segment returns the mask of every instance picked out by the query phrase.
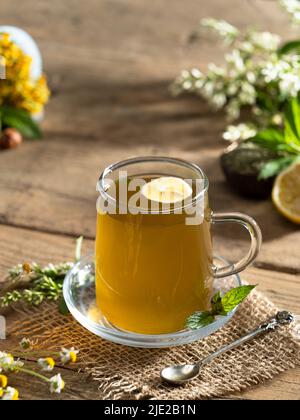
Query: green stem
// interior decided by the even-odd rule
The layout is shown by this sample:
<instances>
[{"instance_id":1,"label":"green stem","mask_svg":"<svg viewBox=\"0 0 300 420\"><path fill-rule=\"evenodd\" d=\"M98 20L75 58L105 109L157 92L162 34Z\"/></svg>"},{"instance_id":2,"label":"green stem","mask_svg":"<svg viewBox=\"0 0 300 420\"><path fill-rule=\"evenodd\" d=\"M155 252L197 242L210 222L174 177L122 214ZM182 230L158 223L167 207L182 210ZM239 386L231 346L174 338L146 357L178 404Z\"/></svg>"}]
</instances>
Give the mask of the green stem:
<instances>
[{"instance_id":1,"label":"green stem","mask_svg":"<svg viewBox=\"0 0 300 420\"><path fill-rule=\"evenodd\" d=\"M38 378L48 383L51 381L48 378L34 371L24 368L18 368L18 370L24 373L26 373L30 375Z\"/></svg>"}]
</instances>

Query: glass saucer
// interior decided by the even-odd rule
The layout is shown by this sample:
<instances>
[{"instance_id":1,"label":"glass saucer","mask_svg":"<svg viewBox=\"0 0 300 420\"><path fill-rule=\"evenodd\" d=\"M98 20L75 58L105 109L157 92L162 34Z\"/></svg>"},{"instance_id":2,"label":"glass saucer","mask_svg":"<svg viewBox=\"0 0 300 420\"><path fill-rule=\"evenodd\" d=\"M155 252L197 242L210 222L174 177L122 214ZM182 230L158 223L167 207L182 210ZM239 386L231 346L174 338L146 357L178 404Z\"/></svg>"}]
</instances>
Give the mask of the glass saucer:
<instances>
[{"instance_id":1,"label":"glass saucer","mask_svg":"<svg viewBox=\"0 0 300 420\"><path fill-rule=\"evenodd\" d=\"M128 346L146 348L162 348L187 344L208 336L221 328L230 321L236 311L233 311L226 316L220 316L211 324L205 327L195 330L191 330L187 329L168 334L149 335L133 333L119 329L107 321L96 306L95 293L95 273L94 256L89 256L79 261L67 275L64 282L63 291L64 297L68 308L75 319L85 328L96 335L112 342ZM242 284L238 274L227 278L219 279L214 280L214 293L220 291L223 293ZM221 266L227 264L223 258L216 257L214 261L214 265Z\"/></svg>"}]
</instances>

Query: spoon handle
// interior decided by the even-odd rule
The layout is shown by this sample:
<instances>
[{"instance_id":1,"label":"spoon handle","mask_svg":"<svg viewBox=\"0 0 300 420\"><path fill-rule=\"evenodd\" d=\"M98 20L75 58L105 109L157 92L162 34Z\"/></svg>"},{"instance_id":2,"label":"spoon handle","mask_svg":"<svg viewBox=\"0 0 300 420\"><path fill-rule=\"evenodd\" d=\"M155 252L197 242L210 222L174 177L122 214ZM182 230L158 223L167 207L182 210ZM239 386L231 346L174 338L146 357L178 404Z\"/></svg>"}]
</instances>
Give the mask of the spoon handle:
<instances>
[{"instance_id":1,"label":"spoon handle","mask_svg":"<svg viewBox=\"0 0 300 420\"><path fill-rule=\"evenodd\" d=\"M243 337L221 348L212 354L197 363L200 367L210 362L217 357L226 352L232 349L237 347L263 333L270 331L274 331L279 326L291 323L295 319L291 313L284 311L279 312L273 317L264 323L260 325L257 329L249 333Z\"/></svg>"}]
</instances>

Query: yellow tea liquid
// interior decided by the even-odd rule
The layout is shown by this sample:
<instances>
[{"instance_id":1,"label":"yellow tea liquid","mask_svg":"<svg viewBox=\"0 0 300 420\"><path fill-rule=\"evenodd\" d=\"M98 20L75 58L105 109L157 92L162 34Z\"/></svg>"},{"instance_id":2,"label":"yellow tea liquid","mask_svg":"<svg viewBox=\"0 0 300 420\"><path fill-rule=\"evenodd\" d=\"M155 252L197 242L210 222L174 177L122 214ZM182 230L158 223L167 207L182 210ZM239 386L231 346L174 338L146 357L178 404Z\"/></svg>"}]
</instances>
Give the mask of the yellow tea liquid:
<instances>
[{"instance_id":1,"label":"yellow tea liquid","mask_svg":"<svg viewBox=\"0 0 300 420\"><path fill-rule=\"evenodd\" d=\"M206 196L203 222L198 225L185 225L187 214L118 214L114 215L98 213L96 248L96 287L97 303L104 316L116 327L136 333L157 334L174 332L183 328L187 317L197 310L208 310L212 293L212 249L210 229L211 225L211 212L208 205L208 200Z\"/></svg>"}]
</instances>

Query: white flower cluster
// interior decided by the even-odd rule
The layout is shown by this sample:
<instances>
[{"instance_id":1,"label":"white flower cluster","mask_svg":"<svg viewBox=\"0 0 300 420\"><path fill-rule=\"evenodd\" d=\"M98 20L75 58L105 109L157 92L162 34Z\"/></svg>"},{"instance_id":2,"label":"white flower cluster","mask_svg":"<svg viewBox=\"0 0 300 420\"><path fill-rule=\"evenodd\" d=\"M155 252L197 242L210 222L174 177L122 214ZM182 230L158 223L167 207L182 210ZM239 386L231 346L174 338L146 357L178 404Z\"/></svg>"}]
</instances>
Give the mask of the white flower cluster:
<instances>
[{"instance_id":1,"label":"white flower cluster","mask_svg":"<svg viewBox=\"0 0 300 420\"><path fill-rule=\"evenodd\" d=\"M296 0L280 0L280 3L284 8L292 17L293 21L298 24L300 24L300 1Z\"/></svg>"}]
</instances>

